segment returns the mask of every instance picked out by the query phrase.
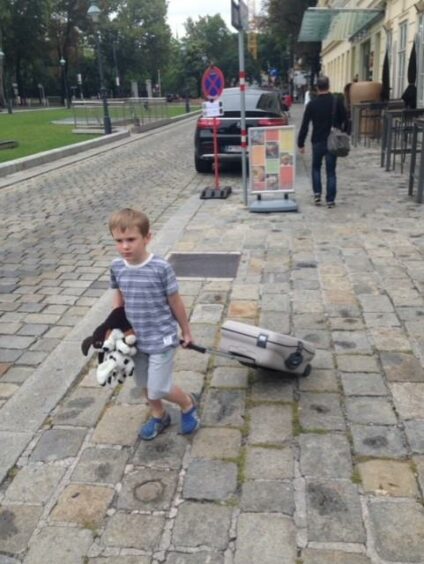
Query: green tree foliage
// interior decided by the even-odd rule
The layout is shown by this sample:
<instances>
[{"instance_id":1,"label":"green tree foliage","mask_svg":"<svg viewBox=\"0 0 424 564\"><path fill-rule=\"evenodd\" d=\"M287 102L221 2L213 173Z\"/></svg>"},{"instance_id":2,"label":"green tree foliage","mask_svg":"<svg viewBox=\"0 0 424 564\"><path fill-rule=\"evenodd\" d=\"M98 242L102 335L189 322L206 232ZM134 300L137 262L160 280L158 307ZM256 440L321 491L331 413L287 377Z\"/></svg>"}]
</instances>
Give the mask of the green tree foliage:
<instances>
[{"instance_id":1,"label":"green tree foliage","mask_svg":"<svg viewBox=\"0 0 424 564\"><path fill-rule=\"evenodd\" d=\"M187 86L191 95L199 95L202 74L211 62L222 69L228 86L237 83L239 69L238 46L238 33L228 29L220 14L186 20L186 33L182 40L173 39L167 22L167 0L0 0L0 45L5 53L5 83L9 92L11 83L17 82L20 96L38 96L40 83L48 96L64 94L65 83L74 94L78 94L77 77L82 74L84 96L95 96L99 89L95 35L100 37L106 89L112 95L129 95L131 79L137 81L140 93L145 94L145 83L149 78L155 86L161 75L162 93L171 92L183 94ZM310 48L307 44L297 45L296 41L304 10L309 6L316 5L316 0L266 0L258 42L258 60L253 59L247 49L247 34L245 38L245 67L249 78L260 80L261 71L266 71L270 66L279 68L284 74L295 57L304 57L306 62ZM101 9L99 26L95 29L87 14L88 9L93 2ZM120 77L120 88L116 84L116 75ZM63 68L59 63L62 58L66 61Z\"/></svg>"},{"instance_id":2,"label":"green tree foliage","mask_svg":"<svg viewBox=\"0 0 424 564\"><path fill-rule=\"evenodd\" d=\"M270 48L269 55L275 62L278 55L280 59L279 66L283 72L292 66L293 61L301 60L304 67L310 69L314 72L317 72L318 59L320 48L320 43L298 43L297 38L299 34L304 12L309 7L313 7L317 5L317 0L266 0L265 4L266 16L264 22L265 31L268 36L267 46Z\"/></svg>"},{"instance_id":3,"label":"green tree foliage","mask_svg":"<svg viewBox=\"0 0 424 564\"><path fill-rule=\"evenodd\" d=\"M3 50L6 56L5 61L5 68L7 76L17 82L20 92L25 96L25 87L33 82L34 71L38 60L42 57L44 41L47 31L48 0L0 0L0 26L2 34Z\"/></svg>"},{"instance_id":4,"label":"green tree foliage","mask_svg":"<svg viewBox=\"0 0 424 564\"><path fill-rule=\"evenodd\" d=\"M228 86L238 78L238 58L237 35L230 32L221 16L217 15L201 17L196 21L189 17L185 24L186 34L182 42L182 65L189 84L191 94L200 95L200 86L202 74L209 64L214 64L222 70Z\"/></svg>"},{"instance_id":5,"label":"green tree foliage","mask_svg":"<svg viewBox=\"0 0 424 564\"><path fill-rule=\"evenodd\" d=\"M171 47L171 33L166 21L167 8L166 0L129 0L117 3L115 16L106 33L106 43L110 44L115 40L116 48L116 61L119 66L120 74L124 76L129 80L136 80L143 83L147 79L151 79L153 84L157 83L159 70L163 72L168 63ZM110 48L107 57L110 69L114 66L113 53Z\"/></svg>"}]
</instances>

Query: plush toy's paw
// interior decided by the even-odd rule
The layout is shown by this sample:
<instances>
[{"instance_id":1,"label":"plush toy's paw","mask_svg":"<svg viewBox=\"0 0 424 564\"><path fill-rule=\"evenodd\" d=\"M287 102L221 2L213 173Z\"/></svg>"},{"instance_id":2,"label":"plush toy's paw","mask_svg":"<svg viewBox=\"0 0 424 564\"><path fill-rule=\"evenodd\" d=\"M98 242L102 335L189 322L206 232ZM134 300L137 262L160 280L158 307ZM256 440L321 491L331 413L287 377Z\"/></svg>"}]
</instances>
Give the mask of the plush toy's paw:
<instances>
[{"instance_id":1,"label":"plush toy's paw","mask_svg":"<svg viewBox=\"0 0 424 564\"><path fill-rule=\"evenodd\" d=\"M98 365L96 372L96 377L97 381L101 386L105 386L107 383L111 383L113 377L113 373L116 367L116 362L112 359L107 359L102 363Z\"/></svg>"},{"instance_id":2,"label":"plush toy's paw","mask_svg":"<svg viewBox=\"0 0 424 564\"><path fill-rule=\"evenodd\" d=\"M135 335L134 334L130 334L125 336L124 336L123 340L127 345L131 346L131 347L135 345L136 341L137 340Z\"/></svg>"},{"instance_id":3,"label":"plush toy's paw","mask_svg":"<svg viewBox=\"0 0 424 564\"><path fill-rule=\"evenodd\" d=\"M118 340L116 343L116 350L123 354L124 355L129 355L131 350L131 347L123 340Z\"/></svg>"},{"instance_id":4,"label":"plush toy's paw","mask_svg":"<svg viewBox=\"0 0 424 564\"><path fill-rule=\"evenodd\" d=\"M110 334L109 337L104 341L102 349L106 352L110 352L116 349L116 345L117 341L122 339L123 335L122 331L118 329L113 329Z\"/></svg>"}]
</instances>

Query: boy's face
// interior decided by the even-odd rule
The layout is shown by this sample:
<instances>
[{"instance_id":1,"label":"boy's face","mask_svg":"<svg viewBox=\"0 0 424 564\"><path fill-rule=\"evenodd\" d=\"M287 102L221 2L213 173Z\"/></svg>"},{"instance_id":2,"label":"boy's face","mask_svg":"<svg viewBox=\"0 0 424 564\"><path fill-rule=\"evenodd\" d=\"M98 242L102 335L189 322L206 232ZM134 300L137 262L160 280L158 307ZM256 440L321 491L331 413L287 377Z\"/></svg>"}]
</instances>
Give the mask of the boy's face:
<instances>
[{"instance_id":1,"label":"boy's face","mask_svg":"<svg viewBox=\"0 0 424 564\"><path fill-rule=\"evenodd\" d=\"M137 228L129 228L123 231L119 230L113 230L112 235L116 243L117 252L130 264L139 264L143 262L147 259L149 254L146 248L151 238L151 233L148 233L146 237L142 235Z\"/></svg>"}]
</instances>

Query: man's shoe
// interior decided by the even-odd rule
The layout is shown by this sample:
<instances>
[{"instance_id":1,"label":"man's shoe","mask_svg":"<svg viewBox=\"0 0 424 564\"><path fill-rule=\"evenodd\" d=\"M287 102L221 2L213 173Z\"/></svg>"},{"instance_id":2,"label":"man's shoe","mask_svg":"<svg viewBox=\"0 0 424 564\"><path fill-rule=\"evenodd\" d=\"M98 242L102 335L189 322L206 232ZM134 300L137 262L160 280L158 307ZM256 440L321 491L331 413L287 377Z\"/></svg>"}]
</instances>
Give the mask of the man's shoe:
<instances>
[{"instance_id":1,"label":"man's shoe","mask_svg":"<svg viewBox=\"0 0 424 564\"><path fill-rule=\"evenodd\" d=\"M319 194L315 194L314 197L314 202L316 206L322 205L321 204L321 195Z\"/></svg>"},{"instance_id":2,"label":"man's shoe","mask_svg":"<svg viewBox=\"0 0 424 564\"><path fill-rule=\"evenodd\" d=\"M328 202L327 205L328 208L331 209L329 208L333 208L335 207L335 203L333 200L332 202Z\"/></svg>"},{"instance_id":3,"label":"man's shoe","mask_svg":"<svg viewBox=\"0 0 424 564\"><path fill-rule=\"evenodd\" d=\"M165 414L160 418L153 417L149 419L139 431L139 437L144 440L151 440L155 438L167 428L171 423L171 418L169 414L165 412Z\"/></svg>"},{"instance_id":4,"label":"man's shoe","mask_svg":"<svg viewBox=\"0 0 424 564\"><path fill-rule=\"evenodd\" d=\"M191 434L195 432L199 428L200 424L200 419L197 410L196 400L195 396L192 394L190 394L193 404L192 408L186 413L182 412L181 415L181 434Z\"/></svg>"}]
</instances>

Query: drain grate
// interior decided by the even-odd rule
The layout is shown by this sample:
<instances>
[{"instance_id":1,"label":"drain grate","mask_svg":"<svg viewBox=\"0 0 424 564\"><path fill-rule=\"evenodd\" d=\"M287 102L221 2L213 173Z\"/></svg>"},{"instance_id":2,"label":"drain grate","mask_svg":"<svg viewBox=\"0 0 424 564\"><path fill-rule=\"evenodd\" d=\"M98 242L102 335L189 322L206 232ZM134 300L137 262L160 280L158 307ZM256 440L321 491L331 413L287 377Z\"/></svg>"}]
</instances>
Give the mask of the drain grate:
<instances>
[{"instance_id":1,"label":"drain grate","mask_svg":"<svg viewBox=\"0 0 424 564\"><path fill-rule=\"evenodd\" d=\"M186 278L235 278L238 268L240 260L240 254L236 253L173 253L169 255L168 259L175 271L177 277Z\"/></svg>"}]
</instances>

